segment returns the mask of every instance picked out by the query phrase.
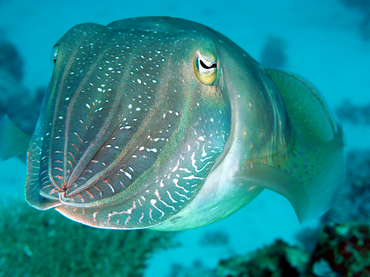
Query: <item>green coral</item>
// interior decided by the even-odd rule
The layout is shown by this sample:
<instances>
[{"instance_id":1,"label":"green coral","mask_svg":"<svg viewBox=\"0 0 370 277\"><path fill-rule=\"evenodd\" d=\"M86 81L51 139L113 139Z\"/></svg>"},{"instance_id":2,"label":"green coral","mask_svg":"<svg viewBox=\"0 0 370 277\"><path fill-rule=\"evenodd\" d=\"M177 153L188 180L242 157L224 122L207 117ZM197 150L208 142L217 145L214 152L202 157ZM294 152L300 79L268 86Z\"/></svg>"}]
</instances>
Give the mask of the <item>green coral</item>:
<instances>
[{"instance_id":1,"label":"green coral","mask_svg":"<svg viewBox=\"0 0 370 277\"><path fill-rule=\"evenodd\" d=\"M96 229L79 224L65 218L57 212L51 210L41 212L30 207L22 200L13 200L6 204L0 204L0 276L118 276L123 277L127 276L134 277L142 276L147 260L154 251L174 246L173 234L145 230L123 231Z\"/></svg>"},{"instance_id":2,"label":"green coral","mask_svg":"<svg viewBox=\"0 0 370 277\"><path fill-rule=\"evenodd\" d=\"M318 263L325 263L330 267L331 271L338 275L342 276L355 277L370 276L370 257L369 253L370 249L370 227L368 224L356 223L347 223L341 224L329 223L324 226L319 238L318 244L311 258L310 264L308 268L308 276L329 276L327 274L323 275L322 272L315 272L315 265Z\"/></svg>"},{"instance_id":3,"label":"green coral","mask_svg":"<svg viewBox=\"0 0 370 277\"><path fill-rule=\"evenodd\" d=\"M310 256L307 252L297 247L291 246L281 240L276 240L273 244L264 248L243 256L239 256L233 257L227 260L223 260L219 263L216 276L221 277L262 277L266 276L275 277L288 276L292 277L299 276L303 273Z\"/></svg>"}]
</instances>

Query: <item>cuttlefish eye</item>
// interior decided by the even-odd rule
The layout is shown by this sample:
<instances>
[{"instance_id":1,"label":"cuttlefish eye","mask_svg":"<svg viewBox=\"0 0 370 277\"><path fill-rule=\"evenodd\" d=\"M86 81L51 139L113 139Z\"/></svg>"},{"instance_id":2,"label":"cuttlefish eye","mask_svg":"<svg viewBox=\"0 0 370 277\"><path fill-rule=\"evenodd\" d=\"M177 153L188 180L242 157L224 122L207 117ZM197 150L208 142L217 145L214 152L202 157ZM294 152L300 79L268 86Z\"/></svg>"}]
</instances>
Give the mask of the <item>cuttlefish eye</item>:
<instances>
[{"instance_id":1,"label":"cuttlefish eye","mask_svg":"<svg viewBox=\"0 0 370 277\"><path fill-rule=\"evenodd\" d=\"M216 55L212 52L210 51L202 52L202 53L198 50L195 55L194 60L194 68L196 76L197 76L198 80L207 85L214 85L216 82L218 74L218 70L217 67L218 67Z\"/></svg>"},{"instance_id":2,"label":"cuttlefish eye","mask_svg":"<svg viewBox=\"0 0 370 277\"><path fill-rule=\"evenodd\" d=\"M59 44L57 44L53 47L51 55L51 59L54 66L56 64L59 47Z\"/></svg>"}]
</instances>

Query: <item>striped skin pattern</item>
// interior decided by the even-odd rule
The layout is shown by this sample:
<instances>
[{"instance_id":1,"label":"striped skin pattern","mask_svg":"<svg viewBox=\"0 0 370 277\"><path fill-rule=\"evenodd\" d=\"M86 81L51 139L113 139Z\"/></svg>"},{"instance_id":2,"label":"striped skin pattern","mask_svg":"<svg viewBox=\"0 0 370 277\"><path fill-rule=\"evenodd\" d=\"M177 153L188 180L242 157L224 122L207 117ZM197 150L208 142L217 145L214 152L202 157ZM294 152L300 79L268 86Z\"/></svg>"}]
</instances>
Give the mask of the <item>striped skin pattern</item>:
<instances>
[{"instance_id":1,"label":"striped skin pattern","mask_svg":"<svg viewBox=\"0 0 370 277\"><path fill-rule=\"evenodd\" d=\"M34 137L43 137L42 144L35 146L37 160L31 154L31 163L35 162L39 176L34 180L42 198L54 203L59 211L77 214L84 223L96 226L118 228L141 228L151 226L168 218L182 209L194 198L218 157L222 152L230 130L230 107L226 96L213 88L208 92L208 98L204 97L201 84L188 74L187 63L176 61L188 48L189 60L193 59L194 40L181 33L170 34L148 30L129 31L94 24L84 24L71 29L56 45L57 56L53 78L50 84L50 93L44 104L45 121L40 123L43 135L37 133Z\"/></svg>"},{"instance_id":2,"label":"striped skin pattern","mask_svg":"<svg viewBox=\"0 0 370 277\"><path fill-rule=\"evenodd\" d=\"M343 178L344 166L342 133L339 125L328 110L321 96L295 76L272 70L265 70L243 50L221 34L201 24L180 19L163 17L146 17L116 21L106 26L89 23L74 26L55 44L53 51L54 71L43 104L41 114L28 150L28 172L26 186L26 201L39 210L53 208L72 220L98 228L121 229L152 228L165 231L190 229L212 223L233 213L252 201L265 187L287 196L301 220L309 213L317 215L327 210L335 199Z\"/></svg>"}]
</instances>

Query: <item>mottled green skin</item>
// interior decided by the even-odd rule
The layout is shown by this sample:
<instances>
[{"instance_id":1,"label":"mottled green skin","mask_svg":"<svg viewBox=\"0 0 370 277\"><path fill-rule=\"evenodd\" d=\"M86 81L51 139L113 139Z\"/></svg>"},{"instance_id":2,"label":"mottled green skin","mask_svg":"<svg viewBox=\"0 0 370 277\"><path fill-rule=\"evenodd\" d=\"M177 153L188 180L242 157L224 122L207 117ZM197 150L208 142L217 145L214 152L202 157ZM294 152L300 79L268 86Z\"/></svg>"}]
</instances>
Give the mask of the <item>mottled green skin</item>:
<instances>
[{"instance_id":1,"label":"mottled green skin","mask_svg":"<svg viewBox=\"0 0 370 277\"><path fill-rule=\"evenodd\" d=\"M266 187L283 194L290 200L300 218L326 211L336 197L336 193L343 181L343 146L341 129L331 116L321 98L294 76L278 71L266 71L242 49L220 33L200 24L176 18L158 17L146 17L118 21L105 26L90 23L75 26L58 41L55 66L48 92L44 100L43 109L29 148L26 199L33 206L39 209L54 208L66 216L81 223L101 228L124 229L153 228L166 231L190 229L208 224L230 215L250 202ZM218 75L214 85L203 84L195 75L194 56L197 51L211 51L217 58Z\"/></svg>"}]
</instances>

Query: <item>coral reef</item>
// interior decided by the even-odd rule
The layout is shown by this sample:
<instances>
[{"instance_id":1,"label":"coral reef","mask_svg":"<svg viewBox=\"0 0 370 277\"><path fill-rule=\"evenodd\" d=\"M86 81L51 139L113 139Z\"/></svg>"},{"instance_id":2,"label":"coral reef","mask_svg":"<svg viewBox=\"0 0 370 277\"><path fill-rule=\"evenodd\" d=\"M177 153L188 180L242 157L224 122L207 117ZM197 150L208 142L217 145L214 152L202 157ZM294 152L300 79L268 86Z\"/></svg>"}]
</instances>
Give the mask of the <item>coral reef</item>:
<instances>
[{"instance_id":1,"label":"coral reef","mask_svg":"<svg viewBox=\"0 0 370 277\"><path fill-rule=\"evenodd\" d=\"M339 224L330 223L324 227L319 238L318 244L312 256L308 268L307 266L308 272L306 274L310 276L342 276L355 277L370 276L370 226L365 224L355 224L351 223Z\"/></svg>"},{"instance_id":2,"label":"coral reef","mask_svg":"<svg viewBox=\"0 0 370 277\"><path fill-rule=\"evenodd\" d=\"M153 252L170 247L175 245L172 233L150 231L146 230L122 231L96 229L79 224L65 218L57 212L51 210L41 212L28 206L27 204L20 200L11 199L8 204L1 204L0 209L0 276L95 276L103 276L138 277L143 275L147 260Z\"/></svg>"},{"instance_id":3,"label":"coral reef","mask_svg":"<svg viewBox=\"0 0 370 277\"><path fill-rule=\"evenodd\" d=\"M276 240L273 244L243 256L235 256L225 260L221 260L216 268L211 270L205 269L201 263L194 264L192 268L186 268L179 265L174 265L170 277L195 277L199 276L208 277L286 277L338 277L342 276L355 277L361 277L370 276L370 224L346 223L341 224L329 223L321 228L318 242L312 254L305 250L298 247L291 246L281 240Z\"/></svg>"},{"instance_id":4,"label":"coral reef","mask_svg":"<svg viewBox=\"0 0 370 277\"><path fill-rule=\"evenodd\" d=\"M263 277L267 276L274 277L286 276L295 277L295 276L299 277L304 271L310 256L307 252L297 247L290 246L281 240L277 240L274 244L271 245L245 256L234 257L230 259L221 261L218 266L216 276L221 277Z\"/></svg>"}]
</instances>

